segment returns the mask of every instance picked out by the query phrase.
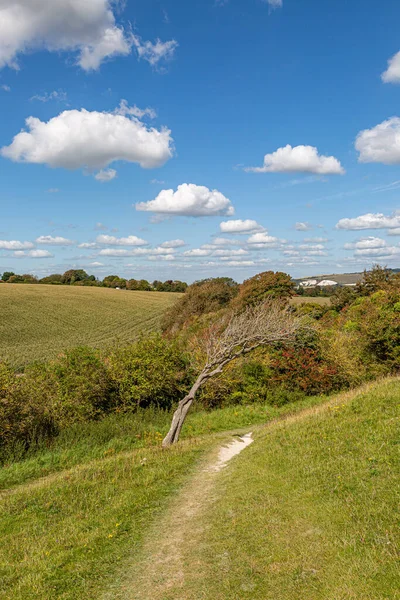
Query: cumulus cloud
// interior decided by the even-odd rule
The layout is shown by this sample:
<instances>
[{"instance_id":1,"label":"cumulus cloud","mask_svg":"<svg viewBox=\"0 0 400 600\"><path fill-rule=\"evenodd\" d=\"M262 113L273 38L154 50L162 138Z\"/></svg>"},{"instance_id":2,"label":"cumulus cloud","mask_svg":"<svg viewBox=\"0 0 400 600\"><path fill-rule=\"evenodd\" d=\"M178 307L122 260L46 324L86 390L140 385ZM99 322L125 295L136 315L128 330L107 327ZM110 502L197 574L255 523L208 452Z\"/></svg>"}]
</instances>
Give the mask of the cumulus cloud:
<instances>
[{"instance_id":1,"label":"cumulus cloud","mask_svg":"<svg viewBox=\"0 0 400 600\"><path fill-rule=\"evenodd\" d=\"M377 248L381 248L386 246L386 242L384 239L371 236L364 238L352 243L346 243L344 246L345 249L364 249Z\"/></svg>"},{"instance_id":2,"label":"cumulus cloud","mask_svg":"<svg viewBox=\"0 0 400 600\"><path fill-rule=\"evenodd\" d=\"M136 236L132 235L131 236L118 238L114 236L106 235L100 235L96 237L97 244L116 246L144 246L148 244L148 242Z\"/></svg>"},{"instance_id":3,"label":"cumulus cloud","mask_svg":"<svg viewBox=\"0 0 400 600\"><path fill-rule=\"evenodd\" d=\"M96 180L102 182L100 183L105 183L110 181L114 179L117 175L117 171L114 169L109 168L111 169L104 169L95 174L95 178Z\"/></svg>"},{"instance_id":4,"label":"cumulus cloud","mask_svg":"<svg viewBox=\"0 0 400 600\"><path fill-rule=\"evenodd\" d=\"M359 153L359 162L367 163L400 164L400 117L393 117L369 129L363 130L358 134L355 144L356 149Z\"/></svg>"},{"instance_id":5,"label":"cumulus cloud","mask_svg":"<svg viewBox=\"0 0 400 600\"><path fill-rule=\"evenodd\" d=\"M51 245L56 246L69 246L74 244L74 242L73 241L60 236L56 236L54 237L49 235L47 236L40 236L35 240L37 244Z\"/></svg>"},{"instance_id":6,"label":"cumulus cloud","mask_svg":"<svg viewBox=\"0 0 400 600\"><path fill-rule=\"evenodd\" d=\"M244 267L255 266L256 263L253 261L242 261L232 260L225 263L225 266L238 267Z\"/></svg>"},{"instance_id":7,"label":"cumulus cloud","mask_svg":"<svg viewBox=\"0 0 400 600\"><path fill-rule=\"evenodd\" d=\"M208 256L213 252L209 249L205 248L195 248L197 249L193 249L183 252L184 256L195 257L201 257Z\"/></svg>"},{"instance_id":8,"label":"cumulus cloud","mask_svg":"<svg viewBox=\"0 0 400 600\"><path fill-rule=\"evenodd\" d=\"M271 236L266 232L259 232L261 233L256 233L250 236L247 241L249 245L255 248L264 248L275 246L278 244L279 240L278 238Z\"/></svg>"},{"instance_id":9,"label":"cumulus cloud","mask_svg":"<svg viewBox=\"0 0 400 600\"><path fill-rule=\"evenodd\" d=\"M387 232L388 235L391 236L400 236L400 227L396 227L398 228L389 229Z\"/></svg>"},{"instance_id":10,"label":"cumulus cloud","mask_svg":"<svg viewBox=\"0 0 400 600\"><path fill-rule=\"evenodd\" d=\"M217 256L224 260L228 257L232 257L241 256L249 254L249 253L246 249L240 248L241 249L233 250L224 250L220 249L213 252L213 256Z\"/></svg>"},{"instance_id":11,"label":"cumulus cloud","mask_svg":"<svg viewBox=\"0 0 400 600\"><path fill-rule=\"evenodd\" d=\"M335 174L344 174L345 172L338 159L332 156L319 155L316 147L300 145L295 147L288 145L284 146L270 154L266 154L264 158L264 163L262 167L249 167L245 169L248 172L257 172L261 173L270 172L302 172L313 173L322 175Z\"/></svg>"},{"instance_id":12,"label":"cumulus cloud","mask_svg":"<svg viewBox=\"0 0 400 600\"><path fill-rule=\"evenodd\" d=\"M138 35L133 35L132 40L137 50L139 59L142 59L146 61L153 67L157 68L162 61L169 61L173 59L176 50L178 46L178 42L175 40L171 40L163 42L158 38L155 43L148 41L143 41Z\"/></svg>"},{"instance_id":13,"label":"cumulus cloud","mask_svg":"<svg viewBox=\"0 0 400 600\"><path fill-rule=\"evenodd\" d=\"M211 216L219 216L223 215L230 216L234 214L234 209L230 200L217 190L211 190L204 186L184 183L178 186L177 190L170 189L161 191L155 199L147 202L143 202L136 204L136 210L141 211L147 211L161 214L165 214L198 217Z\"/></svg>"},{"instance_id":14,"label":"cumulus cloud","mask_svg":"<svg viewBox=\"0 0 400 600\"><path fill-rule=\"evenodd\" d=\"M246 220L233 220L222 222L220 224L220 231L224 233L247 234L264 231L266 229L257 223L257 221L248 219Z\"/></svg>"},{"instance_id":15,"label":"cumulus cloud","mask_svg":"<svg viewBox=\"0 0 400 600\"><path fill-rule=\"evenodd\" d=\"M1 84L1 89L6 92L11 92L11 87L5 84L3 84L2 86Z\"/></svg>"},{"instance_id":16,"label":"cumulus cloud","mask_svg":"<svg viewBox=\"0 0 400 600\"><path fill-rule=\"evenodd\" d=\"M364 248L356 249L354 253L355 256L361 256L376 257L378 258L396 256L400 254L400 246L386 246L379 248Z\"/></svg>"},{"instance_id":17,"label":"cumulus cloud","mask_svg":"<svg viewBox=\"0 0 400 600\"><path fill-rule=\"evenodd\" d=\"M45 49L49 51L72 51L78 53L78 64L86 71L98 69L104 59L120 55L127 55L131 52L132 42L131 36L126 35L122 27L116 25L111 0L50 0L17 0L0 0L0 8L2 15L0 23L0 68L6 66L18 68L18 54Z\"/></svg>"},{"instance_id":18,"label":"cumulus cloud","mask_svg":"<svg viewBox=\"0 0 400 600\"><path fill-rule=\"evenodd\" d=\"M174 240L166 241L159 245L163 248L176 248L180 247L185 246L185 241L180 239L176 239Z\"/></svg>"},{"instance_id":19,"label":"cumulus cloud","mask_svg":"<svg viewBox=\"0 0 400 600\"><path fill-rule=\"evenodd\" d=\"M6 241L8 240L0 240L0 249L9 250L16 250L16 251L34 248L34 244L30 242L25 241L25 242L14 240Z\"/></svg>"},{"instance_id":20,"label":"cumulus cloud","mask_svg":"<svg viewBox=\"0 0 400 600\"><path fill-rule=\"evenodd\" d=\"M155 248L135 248L131 250L111 248L104 249L100 250L99 255L102 256L118 257L131 256L164 255L173 253L173 249L161 248L160 246Z\"/></svg>"},{"instance_id":21,"label":"cumulus cloud","mask_svg":"<svg viewBox=\"0 0 400 600\"><path fill-rule=\"evenodd\" d=\"M383 73L381 77L384 83L400 83L400 51L390 58L388 62L388 66L387 70Z\"/></svg>"},{"instance_id":22,"label":"cumulus cloud","mask_svg":"<svg viewBox=\"0 0 400 600\"><path fill-rule=\"evenodd\" d=\"M115 161L120 160L137 163L143 168L153 168L161 166L173 156L173 143L170 130L164 127L159 130L148 127L136 118L111 113L82 110L65 111L47 122L43 122L33 116L26 119L27 130L17 134L10 145L1 149L1 155L15 162L22 162L47 165L54 168L59 167L73 170L81 168L90 170L103 169Z\"/></svg>"},{"instance_id":23,"label":"cumulus cloud","mask_svg":"<svg viewBox=\"0 0 400 600\"><path fill-rule=\"evenodd\" d=\"M322 244L300 244L299 247L300 249L307 250L322 250L326 247Z\"/></svg>"},{"instance_id":24,"label":"cumulus cloud","mask_svg":"<svg viewBox=\"0 0 400 600\"><path fill-rule=\"evenodd\" d=\"M78 248L85 249L93 249L98 247L97 243L91 242L85 242L78 245Z\"/></svg>"},{"instance_id":25,"label":"cumulus cloud","mask_svg":"<svg viewBox=\"0 0 400 600\"><path fill-rule=\"evenodd\" d=\"M283 0L263 0L266 1L269 6L273 9L282 7L283 5Z\"/></svg>"},{"instance_id":26,"label":"cumulus cloud","mask_svg":"<svg viewBox=\"0 0 400 600\"><path fill-rule=\"evenodd\" d=\"M46 250L33 249L35 250L23 251L18 251L14 252L13 256L17 258L52 258L55 256L48 251Z\"/></svg>"},{"instance_id":27,"label":"cumulus cloud","mask_svg":"<svg viewBox=\"0 0 400 600\"><path fill-rule=\"evenodd\" d=\"M147 260L154 261L160 260L163 261L173 261L176 259L175 255L171 254L166 254L168 255L161 255L157 256L151 255L147 257Z\"/></svg>"},{"instance_id":28,"label":"cumulus cloud","mask_svg":"<svg viewBox=\"0 0 400 600\"><path fill-rule=\"evenodd\" d=\"M340 219L336 226L337 229L353 230L376 229L394 229L400 227L400 214L397 210L394 214L387 216L382 213L368 213L355 218L346 218Z\"/></svg>"}]
</instances>

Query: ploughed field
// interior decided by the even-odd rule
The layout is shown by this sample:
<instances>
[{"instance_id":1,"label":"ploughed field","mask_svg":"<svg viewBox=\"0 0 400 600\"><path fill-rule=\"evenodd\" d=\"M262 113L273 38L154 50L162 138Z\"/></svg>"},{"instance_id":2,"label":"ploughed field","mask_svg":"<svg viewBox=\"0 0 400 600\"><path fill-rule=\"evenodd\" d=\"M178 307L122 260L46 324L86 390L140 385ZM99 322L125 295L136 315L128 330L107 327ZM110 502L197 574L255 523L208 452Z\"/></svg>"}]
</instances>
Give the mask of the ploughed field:
<instances>
[{"instance_id":1,"label":"ploughed field","mask_svg":"<svg viewBox=\"0 0 400 600\"><path fill-rule=\"evenodd\" d=\"M103 288L64 286L8 284L0 285L0 360L5 360L18 367L36 360L45 360L55 356L64 349L84 345L101 348L116 342L129 343L137 338L140 334L158 330L164 311L177 301L181 294L171 293L128 291Z\"/></svg>"}]
</instances>

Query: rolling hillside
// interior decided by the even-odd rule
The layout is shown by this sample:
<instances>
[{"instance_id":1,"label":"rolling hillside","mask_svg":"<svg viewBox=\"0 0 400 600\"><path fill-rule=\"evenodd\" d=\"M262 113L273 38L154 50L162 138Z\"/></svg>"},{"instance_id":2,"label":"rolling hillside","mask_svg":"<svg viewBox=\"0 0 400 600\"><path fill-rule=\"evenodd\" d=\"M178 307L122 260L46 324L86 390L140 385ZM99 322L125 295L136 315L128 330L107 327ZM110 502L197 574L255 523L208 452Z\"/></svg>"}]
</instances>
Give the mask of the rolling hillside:
<instances>
[{"instance_id":1,"label":"rolling hillside","mask_svg":"<svg viewBox=\"0 0 400 600\"><path fill-rule=\"evenodd\" d=\"M0 359L5 359L18 367L31 361L51 358L64 349L81 345L89 345L95 347L103 347L118 340L125 343L132 341L142 332L158 330L162 313L181 296L174 293L138 292L86 287L34 285L0 285Z\"/></svg>"}]
</instances>

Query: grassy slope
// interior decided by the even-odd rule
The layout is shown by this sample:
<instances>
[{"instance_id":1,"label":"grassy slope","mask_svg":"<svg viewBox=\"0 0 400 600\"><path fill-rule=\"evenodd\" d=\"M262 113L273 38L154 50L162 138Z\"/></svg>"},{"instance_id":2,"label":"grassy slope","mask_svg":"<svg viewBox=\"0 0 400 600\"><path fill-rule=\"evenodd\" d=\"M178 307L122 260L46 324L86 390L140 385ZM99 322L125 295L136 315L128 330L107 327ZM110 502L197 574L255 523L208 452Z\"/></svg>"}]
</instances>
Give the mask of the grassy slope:
<instances>
[{"instance_id":1,"label":"grassy slope","mask_svg":"<svg viewBox=\"0 0 400 600\"><path fill-rule=\"evenodd\" d=\"M198 411L190 415L185 430L186 439L177 447L167 451L159 450L160 437L168 425L169 415L153 416L150 421L144 417L136 424L128 417L93 424L82 430L73 430L53 448L20 463L0 469L0 479L3 490L0 494L0 600L96 599L113 580L121 565L122 558L131 557L134 561L142 540L152 521L191 473L201 456L227 436L216 432L265 422L282 414L301 410L304 406L321 402L322 398L314 398L298 405L272 409L264 406L233 407L207 413Z\"/></svg>"},{"instance_id":2,"label":"grassy slope","mask_svg":"<svg viewBox=\"0 0 400 600\"><path fill-rule=\"evenodd\" d=\"M399 531L399 432L400 382L386 382L348 401L303 419L293 419L256 432L256 442L223 473L218 483L218 500L210 514L202 516L209 526L199 546L186 559L188 570L185 588L172 598L226 600L260 599L265 600L390 600L400 598Z\"/></svg>"},{"instance_id":3,"label":"grassy slope","mask_svg":"<svg viewBox=\"0 0 400 600\"><path fill-rule=\"evenodd\" d=\"M0 286L0 359L6 359L16 366L20 366L34 360L51 358L64 349L81 345L100 347L105 346L117 340L129 342L135 339L139 333L157 329L163 312L179 298L180 294L149 292L130 292L101 288L90 288L62 286L5 284Z\"/></svg>"}]
</instances>

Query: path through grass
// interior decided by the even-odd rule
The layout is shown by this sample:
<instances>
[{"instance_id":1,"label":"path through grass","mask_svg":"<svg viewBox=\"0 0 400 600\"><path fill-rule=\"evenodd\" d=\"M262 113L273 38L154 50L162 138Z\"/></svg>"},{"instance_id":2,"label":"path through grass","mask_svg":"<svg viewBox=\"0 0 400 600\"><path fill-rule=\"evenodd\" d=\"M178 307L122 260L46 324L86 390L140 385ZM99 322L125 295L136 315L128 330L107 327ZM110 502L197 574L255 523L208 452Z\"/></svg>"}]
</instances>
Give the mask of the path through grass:
<instances>
[{"instance_id":1,"label":"path through grass","mask_svg":"<svg viewBox=\"0 0 400 600\"><path fill-rule=\"evenodd\" d=\"M135 560L128 575L122 573L119 585L110 589L103 598L127 600L270 600L397 600L400 596L399 466L399 436L400 382L396 380L371 385L362 391L341 395L323 407L308 410L255 431L255 443L237 458L220 475L200 471L186 486L169 511L151 532L139 563Z\"/></svg>"}]
</instances>

